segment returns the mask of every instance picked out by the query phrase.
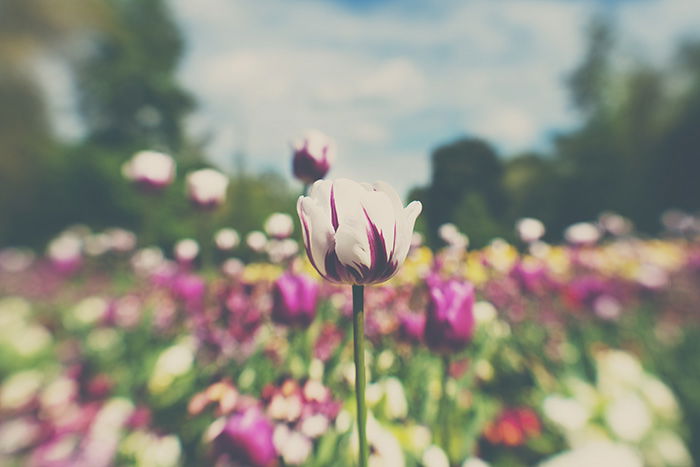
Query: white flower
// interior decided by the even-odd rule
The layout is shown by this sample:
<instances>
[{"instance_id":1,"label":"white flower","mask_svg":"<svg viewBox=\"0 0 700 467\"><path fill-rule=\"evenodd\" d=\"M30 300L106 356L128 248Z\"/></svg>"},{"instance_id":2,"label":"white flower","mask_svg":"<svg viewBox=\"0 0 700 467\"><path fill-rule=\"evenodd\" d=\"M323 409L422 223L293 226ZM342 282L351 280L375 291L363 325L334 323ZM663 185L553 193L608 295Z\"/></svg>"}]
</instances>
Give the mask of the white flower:
<instances>
[{"instance_id":1,"label":"white flower","mask_svg":"<svg viewBox=\"0 0 700 467\"><path fill-rule=\"evenodd\" d=\"M367 440L369 444L370 452L368 465L371 467L401 467L405 466L405 458L400 444L394 435L380 424L369 411L367 417ZM356 426L351 437L350 445L353 455L357 456L359 445L359 439Z\"/></svg>"},{"instance_id":2,"label":"white flower","mask_svg":"<svg viewBox=\"0 0 700 467\"><path fill-rule=\"evenodd\" d=\"M240 260L236 258L229 258L222 263L221 268L222 272L227 276L232 277L238 277L244 272L245 268L245 264Z\"/></svg>"},{"instance_id":3,"label":"white flower","mask_svg":"<svg viewBox=\"0 0 700 467\"><path fill-rule=\"evenodd\" d=\"M122 173L128 180L154 188L161 188L171 183L175 176L175 161L168 155L160 152L152 151L142 151L137 153L127 162L122 167Z\"/></svg>"},{"instance_id":4,"label":"white flower","mask_svg":"<svg viewBox=\"0 0 700 467\"><path fill-rule=\"evenodd\" d=\"M148 247L138 250L131 259L131 264L136 273L145 275L150 273L157 269L164 261L164 256L161 248L155 247Z\"/></svg>"},{"instance_id":5,"label":"white flower","mask_svg":"<svg viewBox=\"0 0 700 467\"><path fill-rule=\"evenodd\" d=\"M384 282L393 276L404 261L409 251L415 221L422 208L420 202L414 201L404 208L397 193L386 183L378 182L373 185L358 183L344 178L333 181L319 180L313 186L309 196L299 197L297 209L301 222L306 250L312 264L323 277L332 282L354 284L371 284Z\"/></svg>"},{"instance_id":6,"label":"white flower","mask_svg":"<svg viewBox=\"0 0 700 467\"><path fill-rule=\"evenodd\" d=\"M580 429L586 424L590 416L589 410L577 400L554 394L546 397L543 406L543 411L546 417L566 430L573 431Z\"/></svg>"},{"instance_id":7,"label":"white flower","mask_svg":"<svg viewBox=\"0 0 700 467\"><path fill-rule=\"evenodd\" d=\"M662 382L655 378L648 376L644 380L640 388L642 394L651 408L661 417L670 420L678 420L680 411L678 404L674 395L670 388Z\"/></svg>"},{"instance_id":8,"label":"white flower","mask_svg":"<svg viewBox=\"0 0 700 467\"><path fill-rule=\"evenodd\" d=\"M450 463L448 458L445 452L439 447L435 445L432 445L427 448L422 457L422 463L424 467L450 467Z\"/></svg>"},{"instance_id":9,"label":"white flower","mask_svg":"<svg viewBox=\"0 0 700 467\"><path fill-rule=\"evenodd\" d=\"M160 436L153 434L148 434L143 447L136 452L136 456L141 466L166 467L175 467L179 465L181 454L181 445L179 439L174 435Z\"/></svg>"},{"instance_id":10,"label":"white flower","mask_svg":"<svg viewBox=\"0 0 700 467\"><path fill-rule=\"evenodd\" d=\"M175 257L178 261L188 263L192 261L196 258L199 253L200 249L198 242L191 238L187 238L178 241L175 245L174 250Z\"/></svg>"},{"instance_id":11,"label":"white flower","mask_svg":"<svg viewBox=\"0 0 700 467\"><path fill-rule=\"evenodd\" d=\"M273 434L273 442L277 451L282 457L286 465L299 465L304 463L310 456L313 446L311 440L298 431L291 430L285 425L277 425Z\"/></svg>"},{"instance_id":12,"label":"white flower","mask_svg":"<svg viewBox=\"0 0 700 467\"><path fill-rule=\"evenodd\" d=\"M117 252L125 252L133 250L136 246L137 240L136 236L133 232L120 228L111 228L104 231L107 236L110 249Z\"/></svg>"},{"instance_id":13,"label":"white flower","mask_svg":"<svg viewBox=\"0 0 700 467\"><path fill-rule=\"evenodd\" d=\"M608 425L616 436L625 441L634 442L639 442L648 432L652 428L653 422L651 415L647 407L644 403L637 395L631 393L613 401L607 409L605 413L605 418Z\"/></svg>"},{"instance_id":14,"label":"white flower","mask_svg":"<svg viewBox=\"0 0 700 467\"><path fill-rule=\"evenodd\" d=\"M68 261L81 258L82 248L82 241L79 236L69 233L64 233L50 242L47 249L47 254L50 259L54 261Z\"/></svg>"},{"instance_id":15,"label":"white flower","mask_svg":"<svg viewBox=\"0 0 700 467\"><path fill-rule=\"evenodd\" d=\"M656 433L652 440L652 444L661 461L658 465L679 466L689 466L693 464L691 456L686 446L681 438L675 433L669 430L663 430Z\"/></svg>"},{"instance_id":16,"label":"white flower","mask_svg":"<svg viewBox=\"0 0 700 467\"><path fill-rule=\"evenodd\" d=\"M475 319L478 324L484 324L492 322L496 319L497 315L497 311L495 307L490 302L484 301L479 301L474 304L473 311Z\"/></svg>"},{"instance_id":17,"label":"white flower","mask_svg":"<svg viewBox=\"0 0 700 467\"><path fill-rule=\"evenodd\" d=\"M386 378L383 383L385 396L385 412L388 418L393 419L402 419L406 417L408 413L408 404L403 386L399 379L394 377Z\"/></svg>"},{"instance_id":18,"label":"white flower","mask_svg":"<svg viewBox=\"0 0 700 467\"><path fill-rule=\"evenodd\" d=\"M588 245L596 243L600 237L600 231L595 225L585 222L577 223L570 226L565 230L565 238L569 243L577 245Z\"/></svg>"},{"instance_id":19,"label":"white flower","mask_svg":"<svg viewBox=\"0 0 700 467\"><path fill-rule=\"evenodd\" d=\"M522 218L516 224L516 230L521 240L526 243L531 243L540 239L545 234L545 225L540 221L533 218Z\"/></svg>"},{"instance_id":20,"label":"white flower","mask_svg":"<svg viewBox=\"0 0 700 467\"><path fill-rule=\"evenodd\" d=\"M265 248L272 263L280 263L296 255L299 251L299 247L296 241L290 238L287 238L282 240L274 239L269 240L265 246Z\"/></svg>"},{"instance_id":21,"label":"white flower","mask_svg":"<svg viewBox=\"0 0 700 467\"><path fill-rule=\"evenodd\" d=\"M109 303L104 297L94 296L87 297L80 301L73 309L70 317L77 326L88 326L94 324L103 318L107 312L109 307Z\"/></svg>"},{"instance_id":22,"label":"white flower","mask_svg":"<svg viewBox=\"0 0 700 467\"><path fill-rule=\"evenodd\" d=\"M619 395L628 388L635 388L641 383L644 373L640 363L635 357L627 352L619 350L606 350L596 355L596 359L599 385L603 392L614 395Z\"/></svg>"},{"instance_id":23,"label":"white flower","mask_svg":"<svg viewBox=\"0 0 700 467\"><path fill-rule=\"evenodd\" d=\"M489 464L481 459L473 457L474 458L469 458L464 461L461 467L489 467Z\"/></svg>"},{"instance_id":24,"label":"white flower","mask_svg":"<svg viewBox=\"0 0 700 467\"><path fill-rule=\"evenodd\" d=\"M288 237L294 232L294 223L292 218L290 215L283 213L274 213L268 217L264 225L264 229L268 236L279 239L283 239Z\"/></svg>"},{"instance_id":25,"label":"white flower","mask_svg":"<svg viewBox=\"0 0 700 467\"><path fill-rule=\"evenodd\" d=\"M31 250L11 247L0 250L0 268L8 272L20 272L25 270L34 262L35 256Z\"/></svg>"},{"instance_id":26,"label":"white flower","mask_svg":"<svg viewBox=\"0 0 700 467\"><path fill-rule=\"evenodd\" d=\"M34 443L41 432L41 428L40 424L29 417L6 421L0 425L0 459L5 455L12 454L28 447Z\"/></svg>"},{"instance_id":27,"label":"white flower","mask_svg":"<svg viewBox=\"0 0 700 467\"><path fill-rule=\"evenodd\" d=\"M246 245L253 251L258 253L264 251L268 241L264 233L259 231L251 231L246 237Z\"/></svg>"},{"instance_id":28,"label":"white flower","mask_svg":"<svg viewBox=\"0 0 700 467\"><path fill-rule=\"evenodd\" d=\"M304 418L301 424L301 432L308 437L313 439L319 437L324 434L328 430L329 426L329 419L325 415L321 414L316 414L311 416Z\"/></svg>"},{"instance_id":29,"label":"white flower","mask_svg":"<svg viewBox=\"0 0 700 467\"><path fill-rule=\"evenodd\" d=\"M38 392L41 388L43 377L42 373L37 370L28 370L16 373L5 379L0 390L0 407L11 410L20 408L27 404Z\"/></svg>"},{"instance_id":30,"label":"white flower","mask_svg":"<svg viewBox=\"0 0 700 467\"><path fill-rule=\"evenodd\" d=\"M221 228L215 235L215 243L217 247L221 250L231 250L237 247L240 242L240 238L237 231L231 228Z\"/></svg>"},{"instance_id":31,"label":"white flower","mask_svg":"<svg viewBox=\"0 0 700 467\"><path fill-rule=\"evenodd\" d=\"M225 200L229 182L228 177L222 173L213 169L202 169L187 174L186 182L188 195L193 202L202 207L215 207L223 203Z\"/></svg>"},{"instance_id":32,"label":"white flower","mask_svg":"<svg viewBox=\"0 0 700 467\"><path fill-rule=\"evenodd\" d=\"M631 447L623 444L617 444L605 441L599 441L590 443L586 445L557 455L539 464L540 467L589 467L593 466L600 467L642 467L644 464L642 459L638 452Z\"/></svg>"}]
</instances>

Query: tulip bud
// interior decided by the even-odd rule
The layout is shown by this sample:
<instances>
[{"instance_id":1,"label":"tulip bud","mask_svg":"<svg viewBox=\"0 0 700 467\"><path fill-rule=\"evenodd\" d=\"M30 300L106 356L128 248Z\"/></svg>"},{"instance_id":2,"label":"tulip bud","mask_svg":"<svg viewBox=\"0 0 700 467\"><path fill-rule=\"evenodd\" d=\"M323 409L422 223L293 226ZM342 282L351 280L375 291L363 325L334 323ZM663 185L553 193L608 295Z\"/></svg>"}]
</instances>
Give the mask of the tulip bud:
<instances>
[{"instance_id":1,"label":"tulip bud","mask_svg":"<svg viewBox=\"0 0 700 467\"><path fill-rule=\"evenodd\" d=\"M461 351L470 342L474 329L474 321L473 309L475 298L473 285L465 281L454 279L443 281L438 278L431 278L428 283L429 289L429 298L425 328L425 339L428 346L437 353L449 353Z\"/></svg>"},{"instance_id":2,"label":"tulip bud","mask_svg":"<svg viewBox=\"0 0 700 467\"><path fill-rule=\"evenodd\" d=\"M318 283L307 277L301 274L297 275L287 272L280 277L274 284L272 316L273 320L279 323L292 326L297 325L304 327L308 326L313 320L315 316L318 297L319 287Z\"/></svg>"},{"instance_id":3,"label":"tulip bud","mask_svg":"<svg viewBox=\"0 0 700 467\"><path fill-rule=\"evenodd\" d=\"M194 259L198 256L200 249L199 244L193 239L187 238L179 241L175 244L174 250L174 254L177 261L181 263L188 264L194 261Z\"/></svg>"},{"instance_id":4,"label":"tulip bud","mask_svg":"<svg viewBox=\"0 0 700 467\"><path fill-rule=\"evenodd\" d=\"M523 242L529 244L538 240L545 234L545 225L540 221L533 218L521 218L516 224L516 228L518 235Z\"/></svg>"},{"instance_id":5,"label":"tulip bud","mask_svg":"<svg viewBox=\"0 0 700 467\"><path fill-rule=\"evenodd\" d=\"M259 253L264 251L268 241L264 233L257 231L251 231L246 237L246 244L253 252Z\"/></svg>"},{"instance_id":6,"label":"tulip bud","mask_svg":"<svg viewBox=\"0 0 700 467\"><path fill-rule=\"evenodd\" d=\"M69 233L63 233L58 237L51 241L47 248L47 254L54 268L58 271L65 274L70 274L78 270L82 263L82 254L83 242L77 235Z\"/></svg>"},{"instance_id":7,"label":"tulip bud","mask_svg":"<svg viewBox=\"0 0 700 467\"><path fill-rule=\"evenodd\" d=\"M187 175L186 183L188 196L197 206L204 208L214 208L222 204L225 200L229 181L227 176L213 169L201 169Z\"/></svg>"},{"instance_id":8,"label":"tulip bud","mask_svg":"<svg viewBox=\"0 0 700 467\"><path fill-rule=\"evenodd\" d=\"M396 191L385 182L378 182L373 185L358 183L344 178L333 181L320 180L314 183L309 196L300 197L297 204L297 210L302 224L304 241L309 260L322 277L332 282L362 285L381 283L393 277L405 260L410 247L415 221L422 209L421 202L415 201L404 208Z\"/></svg>"},{"instance_id":9,"label":"tulip bud","mask_svg":"<svg viewBox=\"0 0 700 467\"><path fill-rule=\"evenodd\" d=\"M239 235L237 231L231 228L222 228L216 233L215 238L215 243L218 249L226 251L231 250L235 248L239 245L240 241Z\"/></svg>"},{"instance_id":10,"label":"tulip bud","mask_svg":"<svg viewBox=\"0 0 700 467\"><path fill-rule=\"evenodd\" d=\"M171 156L160 152L152 151L140 151L134 155L131 159L122 166L122 172L125 177L140 186L145 188L158 190L168 186L175 179L175 163Z\"/></svg>"},{"instance_id":11,"label":"tulip bud","mask_svg":"<svg viewBox=\"0 0 700 467\"><path fill-rule=\"evenodd\" d=\"M293 148L294 151L292 165L294 176L305 184L310 184L325 177L335 156L335 143L329 137L317 130L308 130L302 140L294 143Z\"/></svg>"},{"instance_id":12,"label":"tulip bud","mask_svg":"<svg viewBox=\"0 0 700 467\"><path fill-rule=\"evenodd\" d=\"M294 230L294 224L291 216L283 213L274 213L267 218L264 225L264 230L270 238L283 239L290 237Z\"/></svg>"},{"instance_id":13,"label":"tulip bud","mask_svg":"<svg viewBox=\"0 0 700 467\"><path fill-rule=\"evenodd\" d=\"M565 230L565 238L567 242L576 245L591 245L595 243L599 240L601 234L599 228L592 224L585 222L577 223L570 226Z\"/></svg>"},{"instance_id":14,"label":"tulip bud","mask_svg":"<svg viewBox=\"0 0 700 467\"><path fill-rule=\"evenodd\" d=\"M251 407L243 412L233 415L228 421L216 440L218 448L232 459L254 467L264 467L273 465L278 456L273 440L274 428L272 424L257 407Z\"/></svg>"}]
</instances>

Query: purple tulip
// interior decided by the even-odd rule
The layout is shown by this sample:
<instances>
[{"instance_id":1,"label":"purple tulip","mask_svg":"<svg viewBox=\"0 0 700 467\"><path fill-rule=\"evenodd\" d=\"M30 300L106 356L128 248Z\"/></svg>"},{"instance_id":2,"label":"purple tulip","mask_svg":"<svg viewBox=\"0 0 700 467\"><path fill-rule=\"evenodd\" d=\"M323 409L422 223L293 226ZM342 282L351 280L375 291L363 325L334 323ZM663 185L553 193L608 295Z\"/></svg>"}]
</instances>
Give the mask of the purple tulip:
<instances>
[{"instance_id":1,"label":"purple tulip","mask_svg":"<svg viewBox=\"0 0 700 467\"><path fill-rule=\"evenodd\" d=\"M408 342L414 342L418 343L423 341L423 337L425 332L426 318L424 314L413 313L411 312L402 312L398 315L399 321L399 331L402 339Z\"/></svg>"},{"instance_id":2,"label":"purple tulip","mask_svg":"<svg viewBox=\"0 0 700 467\"><path fill-rule=\"evenodd\" d=\"M304 136L302 140L293 144L294 155L293 153L292 167L294 176L305 184L310 184L325 177L330 168L330 166L335 154L335 144L329 137L317 130L309 130Z\"/></svg>"},{"instance_id":3,"label":"purple tulip","mask_svg":"<svg viewBox=\"0 0 700 467\"><path fill-rule=\"evenodd\" d=\"M469 343L473 334L475 321L474 320L473 309L475 298L473 284L462 280L450 279L445 281L434 277L428 280L429 292L429 298L425 328L425 339L428 346L435 352L446 354L460 351Z\"/></svg>"},{"instance_id":4,"label":"purple tulip","mask_svg":"<svg viewBox=\"0 0 700 467\"><path fill-rule=\"evenodd\" d=\"M245 465L250 465L254 467L265 467L273 465L277 458L277 453L273 441L274 426L264 415L258 407L251 407L241 413L234 414L227 422L222 432L217 438L217 446L224 454L228 454L231 460L239 461Z\"/></svg>"},{"instance_id":5,"label":"purple tulip","mask_svg":"<svg viewBox=\"0 0 700 467\"><path fill-rule=\"evenodd\" d=\"M307 327L313 320L315 316L319 290L319 284L305 275L286 272L274 283L272 317L275 322L291 326Z\"/></svg>"},{"instance_id":6,"label":"purple tulip","mask_svg":"<svg viewBox=\"0 0 700 467\"><path fill-rule=\"evenodd\" d=\"M378 182L373 185L358 183L344 178L332 181L320 180L314 183L309 196L299 197L297 209L301 222L306 252L312 264L323 277L331 282L358 285L364 285L382 283L394 276L400 266L404 262L410 248L415 221L422 208L420 202L414 201L404 208L399 196L393 188L384 182Z\"/></svg>"},{"instance_id":7,"label":"purple tulip","mask_svg":"<svg viewBox=\"0 0 700 467\"><path fill-rule=\"evenodd\" d=\"M206 290L206 282L201 278L193 274L183 274L176 277L172 285L172 289L175 296L191 305L199 304L203 301Z\"/></svg>"}]
</instances>

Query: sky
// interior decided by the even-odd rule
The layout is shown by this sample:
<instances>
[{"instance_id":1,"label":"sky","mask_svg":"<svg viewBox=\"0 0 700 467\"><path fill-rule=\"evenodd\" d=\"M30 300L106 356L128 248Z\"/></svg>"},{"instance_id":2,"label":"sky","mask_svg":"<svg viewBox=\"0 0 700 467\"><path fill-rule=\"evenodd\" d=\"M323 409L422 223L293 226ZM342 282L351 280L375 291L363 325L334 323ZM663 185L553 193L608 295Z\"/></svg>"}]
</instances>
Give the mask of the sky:
<instances>
[{"instance_id":1,"label":"sky","mask_svg":"<svg viewBox=\"0 0 700 467\"><path fill-rule=\"evenodd\" d=\"M318 128L337 141L338 157L329 176L353 178L362 181L386 180L405 195L412 186L428 183L430 172L429 156L433 148L465 136L486 137L503 156L531 149L546 150L556 132L566 131L578 124L564 85L565 77L580 61L585 48L585 28L593 12L601 11L614 16L619 29L621 58L648 58L658 62L667 59L677 39L700 30L700 0L335 0L169 0L186 41L186 51L179 70L180 82L198 99L199 107L187 123L194 135L210 134L211 140L206 149L213 163L232 171L235 153L245 153L248 167L253 170L274 169L285 175L290 175L290 143L309 128Z\"/></svg>"}]
</instances>

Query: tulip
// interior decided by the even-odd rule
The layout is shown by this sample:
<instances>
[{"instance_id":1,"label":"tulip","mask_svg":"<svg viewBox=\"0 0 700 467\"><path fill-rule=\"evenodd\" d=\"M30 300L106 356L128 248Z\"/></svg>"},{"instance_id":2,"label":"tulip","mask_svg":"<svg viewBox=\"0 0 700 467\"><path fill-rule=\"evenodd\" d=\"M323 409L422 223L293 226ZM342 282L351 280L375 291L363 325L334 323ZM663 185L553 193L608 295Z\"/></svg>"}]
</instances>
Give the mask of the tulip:
<instances>
[{"instance_id":1,"label":"tulip","mask_svg":"<svg viewBox=\"0 0 700 467\"><path fill-rule=\"evenodd\" d=\"M565 231L565 238L567 242L576 245L591 245L595 243L599 240L601 233L597 226L586 222L581 222L569 226Z\"/></svg>"},{"instance_id":2,"label":"tulip","mask_svg":"<svg viewBox=\"0 0 700 467\"><path fill-rule=\"evenodd\" d=\"M176 277L172 285L172 290L175 296L184 301L189 305L195 306L201 304L206 293L206 284L203 279L193 274L183 274Z\"/></svg>"},{"instance_id":3,"label":"tulip","mask_svg":"<svg viewBox=\"0 0 700 467\"><path fill-rule=\"evenodd\" d=\"M365 400L364 326L364 285L381 283L391 278L405 260L411 245L414 223L422 208L420 202L413 201L405 209L396 191L384 182L377 182L373 185L358 183L344 178L333 181L315 181L309 196L301 196L296 206L301 221L306 252L312 265L329 282L351 284L353 295L353 330L356 398L358 419L359 451L360 467L368 466L369 450L366 433L367 415Z\"/></svg>"},{"instance_id":4,"label":"tulip","mask_svg":"<svg viewBox=\"0 0 700 467\"><path fill-rule=\"evenodd\" d=\"M425 328L425 340L429 347L437 353L446 354L462 350L470 342L474 329L474 318L473 309L475 298L473 285L465 281L454 279L444 281L432 277L429 281L429 298Z\"/></svg>"},{"instance_id":5,"label":"tulip","mask_svg":"<svg viewBox=\"0 0 700 467\"><path fill-rule=\"evenodd\" d=\"M264 229L269 237L281 240L290 237L294 230L294 224L291 216L283 213L274 213L267 218L264 225Z\"/></svg>"},{"instance_id":6,"label":"tulip","mask_svg":"<svg viewBox=\"0 0 700 467\"><path fill-rule=\"evenodd\" d=\"M174 253L175 257L179 263L184 264L189 264L193 262L198 255L200 250L198 242L193 239L187 238L181 240L176 243L174 249Z\"/></svg>"},{"instance_id":7,"label":"tulip","mask_svg":"<svg viewBox=\"0 0 700 467\"><path fill-rule=\"evenodd\" d=\"M423 341L426 320L425 315L416 313L408 312L405 311L399 314L399 329L401 338L408 342L412 343L414 342L418 343Z\"/></svg>"},{"instance_id":8,"label":"tulip","mask_svg":"<svg viewBox=\"0 0 700 467\"><path fill-rule=\"evenodd\" d=\"M204 208L214 208L222 204L225 200L227 190L229 182L228 177L222 173L213 169L201 169L187 175L187 192L190 199L198 206Z\"/></svg>"},{"instance_id":9,"label":"tulip","mask_svg":"<svg viewBox=\"0 0 700 467\"><path fill-rule=\"evenodd\" d=\"M253 252L260 253L264 251L268 241L264 233L257 231L251 231L246 237L246 244Z\"/></svg>"},{"instance_id":10,"label":"tulip","mask_svg":"<svg viewBox=\"0 0 700 467\"><path fill-rule=\"evenodd\" d=\"M257 407L251 407L243 412L234 415L227 421L223 430L217 438L217 444L220 450L230 455L232 459L254 467L263 467L273 465L278 456L273 440L274 428L272 424Z\"/></svg>"},{"instance_id":11,"label":"tulip","mask_svg":"<svg viewBox=\"0 0 700 467\"><path fill-rule=\"evenodd\" d=\"M239 245L240 241L239 235L237 231L231 228L222 228L216 233L215 238L215 243L218 249L225 251L231 250L235 248Z\"/></svg>"},{"instance_id":12,"label":"tulip","mask_svg":"<svg viewBox=\"0 0 700 467\"><path fill-rule=\"evenodd\" d=\"M415 221L421 210L421 202L415 201L404 208L395 190L384 182L378 182L373 185L362 184L346 179L340 179L333 181L318 181L313 185L310 195L300 197L297 204L298 213L302 224L304 241L308 257L319 274L331 282L361 285L382 283L392 277L406 258L411 242Z\"/></svg>"},{"instance_id":13,"label":"tulip","mask_svg":"<svg viewBox=\"0 0 700 467\"><path fill-rule=\"evenodd\" d=\"M545 233L545 225L540 221L533 218L522 218L516 223L516 228L518 235L523 242L529 244L539 240Z\"/></svg>"},{"instance_id":14,"label":"tulip","mask_svg":"<svg viewBox=\"0 0 700 467\"><path fill-rule=\"evenodd\" d=\"M304 275L286 272L274 283L272 316L273 320L281 324L293 326L307 327L313 320L315 316L319 290L319 284Z\"/></svg>"},{"instance_id":15,"label":"tulip","mask_svg":"<svg viewBox=\"0 0 700 467\"><path fill-rule=\"evenodd\" d=\"M293 144L293 156L292 167L294 176L306 185L309 185L320 179L324 178L330 168L330 165L335 156L335 144L332 139L317 130L308 130L302 140Z\"/></svg>"},{"instance_id":16,"label":"tulip","mask_svg":"<svg viewBox=\"0 0 700 467\"><path fill-rule=\"evenodd\" d=\"M50 242L47 248L47 254L54 268L59 272L63 274L71 274L77 271L81 266L83 259L82 255L83 243L81 239L76 235L71 233L64 233Z\"/></svg>"},{"instance_id":17,"label":"tulip","mask_svg":"<svg viewBox=\"0 0 700 467\"><path fill-rule=\"evenodd\" d=\"M153 151L140 151L122 166L122 172L125 177L140 186L145 188L159 190L171 184L175 177L176 166L172 157L164 153Z\"/></svg>"}]
</instances>

